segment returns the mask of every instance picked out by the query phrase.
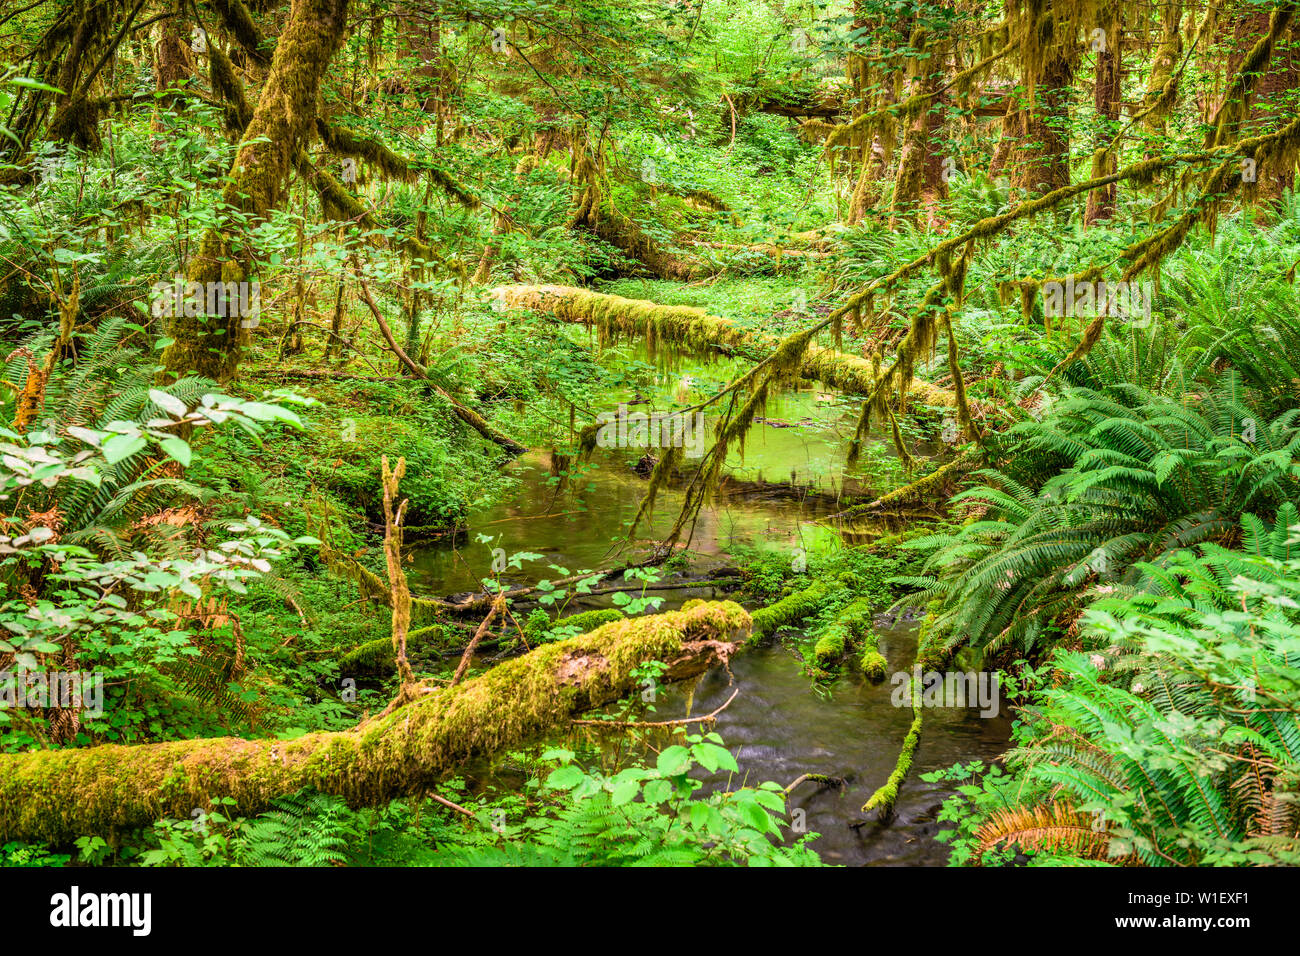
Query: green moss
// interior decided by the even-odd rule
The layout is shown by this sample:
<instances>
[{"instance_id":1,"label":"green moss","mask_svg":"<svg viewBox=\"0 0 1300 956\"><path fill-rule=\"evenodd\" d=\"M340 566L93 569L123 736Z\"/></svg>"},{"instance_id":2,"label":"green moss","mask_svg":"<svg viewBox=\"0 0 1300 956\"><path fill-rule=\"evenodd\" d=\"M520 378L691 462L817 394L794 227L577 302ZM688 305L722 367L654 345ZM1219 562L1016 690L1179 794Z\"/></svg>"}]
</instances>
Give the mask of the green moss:
<instances>
[{"instance_id":1,"label":"green moss","mask_svg":"<svg viewBox=\"0 0 1300 956\"><path fill-rule=\"evenodd\" d=\"M896 802L899 788L909 771L915 751L919 743L922 725L922 688L919 680L914 676L911 681L911 695L914 717L904 741L895 768L884 785L875 791L862 807L863 814L877 809L884 816L889 814Z\"/></svg>"},{"instance_id":2,"label":"green moss","mask_svg":"<svg viewBox=\"0 0 1300 956\"><path fill-rule=\"evenodd\" d=\"M581 634L586 633L605 624L624 619L624 612L616 608L609 608L584 611L558 620L548 629L545 640L556 640L560 635L556 632L561 628L577 628L576 633Z\"/></svg>"},{"instance_id":3,"label":"green moss","mask_svg":"<svg viewBox=\"0 0 1300 956\"><path fill-rule=\"evenodd\" d=\"M814 649L814 659L820 668L831 668L839 664L846 654L850 646L862 643L874 652L875 640L871 625L871 600L867 597L857 597L847 603L819 633ZM854 574L841 574L839 580L844 583L860 583Z\"/></svg>"},{"instance_id":4,"label":"green moss","mask_svg":"<svg viewBox=\"0 0 1300 956\"><path fill-rule=\"evenodd\" d=\"M355 675L385 674L391 672L395 666L395 652L391 638L386 637L367 642L346 653L340 660L340 673L346 676ZM433 625L412 631L407 636L407 646L409 651L425 643L438 643L443 639L444 631L440 625Z\"/></svg>"},{"instance_id":5,"label":"green moss","mask_svg":"<svg viewBox=\"0 0 1300 956\"><path fill-rule=\"evenodd\" d=\"M818 665L824 668L833 667L843 658L846 650L846 635L842 629L834 629L820 636L814 647L814 656Z\"/></svg>"},{"instance_id":6,"label":"green moss","mask_svg":"<svg viewBox=\"0 0 1300 956\"><path fill-rule=\"evenodd\" d=\"M864 644L858 660L858 666L861 672L873 682L883 681L887 674L887 662L874 646Z\"/></svg>"},{"instance_id":7,"label":"green moss","mask_svg":"<svg viewBox=\"0 0 1300 956\"><path fill-rule=\"evenodd\" d=\"M551 313L564 321L595 326L603 340L624 337L669 342L701 351L716 344L776 353L784 348L789 354L790 373L856 394L871 394L879 379L879 373L866 358L788 339L748 331L728 318L712 315L701 309L601 294L570 286L549 285L527 286L503 286L494 291L507 306ZM949 407L956 403L952 391L912 378L908 394L923 405Z\"/></svg>"},{"instance_id":8,"label":"green moss","mask_svg":"<svg viewBox=\"0 0 1300 956\"><path fill-rule=\"evenodd\" d=\"M531 612L524 625L524 634L530 645L558 640L564 637L587 633L605 624L624 619L624 612L616 608L590 610L581 612L553 621L544 608L536 608Z\"/></svg>"},{"instance_id":9,"label":"green moss","mask_svg":"<svg viewBox=\"0 0 1300 956\"><path fill-rule=\"evenodd\" d=\"M367 721L351 731L313 733L291 740L201 739L135 746L106 745L101 747L0 755L0 841L23 840L65 844L84 834L109 835L168 816L183 819L220 796L233 798L232 812L248 815L264 809L276 798L308 787L344 797L352 806L373 805L428 788L469 760L524 743L578 712L630 693L636 686L632 670L652 659L671 663L664 679L691 677L719 660L705 641L739 642L752 626L746 610L731 602L714 602L683 611L613 622L585 635L544 645L453 688L436 689L381 719Z\"/></svg>"},{"instance_id":10,"label":"green moss","mask_svg":"<svg viewBox=\"0 0 1300 956\"><path fill-rule=\"evenodd\" d=\"M844 589L838 582L816 580L807 587L753 613L753 635L751 640L756 640L773 632L779 627L791 625L815 613L838 597Z\"/></svg>"}]
</instances>

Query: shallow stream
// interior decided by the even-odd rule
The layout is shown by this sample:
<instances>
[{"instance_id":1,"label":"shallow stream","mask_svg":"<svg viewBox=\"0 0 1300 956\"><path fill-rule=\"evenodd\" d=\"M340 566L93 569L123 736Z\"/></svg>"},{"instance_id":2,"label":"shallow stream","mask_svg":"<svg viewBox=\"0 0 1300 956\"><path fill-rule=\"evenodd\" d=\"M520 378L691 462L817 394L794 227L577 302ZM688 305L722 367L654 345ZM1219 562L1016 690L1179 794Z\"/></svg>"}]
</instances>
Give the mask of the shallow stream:
<instances>
[{"instance_id":1,"label":"shallow stream","mask_svg":"<svg viewBox=\"0 0 1300 956\"><path fill-rule=\"evenodd\" d=\"M657 702L656 719L685 716L689 692L691 714L706 714L724 703L738 686L741 694L718 716L716 727L751 782L772 780L786 785L804 773L822 773L849 781L841 790L806 781L793 792L789 807L805 810L808 830L821 834L814 846L828 863L932 865L945 863L949 849L933 839L938 809L950 789L921 781L919 774L975 759L992 760L1005 749L1011 725L1006 717L983 718L976 707L927 709L919 749L890 821L864 820L859 807L891 772L913 716L910 707L894 705L892 681L874 685L846 667L844 676L821 688L814 687L788 643L772 640L736 655L730 671L710 671L691 690L670 687ZM633 467L647 449L601 448L563 481L552 474L550 451L533 450L509 466L517 485L509 499L473 514L466 536L435 542L417 552L410 576L415 593L449 595L474 591L490 572L494 549L543 555L500 576L515 587L561 577L563 573L609 568L643 559L651 542L671 524L681 499L679 488L661 491L652 523L637 534L644 546L614 550L636 512L647 482ZM790 549L835 546L844 531L824 519L844 507L838 500L845 490L859 491L889 471L883 437L866 467L846 468L843 453L856 421L857 407L814 383L774 397L747 439L744 456L734 455L727 464L731 480L718 501L702 510L691 545L691 570L699 575L736 564L731 552L739 546ZM647 407L665 408L687 400L682 387L729 375L723 358L664 368ZM916 624L878 618L876 629L891 672L907 672L914 658ZM666 611L693 597L723 597L713 588L680 587L657 592ZM608 604L608 595L569 605L565 613ZM641 396L612 395L612 406Z\"/></svg>"}]
</instances>

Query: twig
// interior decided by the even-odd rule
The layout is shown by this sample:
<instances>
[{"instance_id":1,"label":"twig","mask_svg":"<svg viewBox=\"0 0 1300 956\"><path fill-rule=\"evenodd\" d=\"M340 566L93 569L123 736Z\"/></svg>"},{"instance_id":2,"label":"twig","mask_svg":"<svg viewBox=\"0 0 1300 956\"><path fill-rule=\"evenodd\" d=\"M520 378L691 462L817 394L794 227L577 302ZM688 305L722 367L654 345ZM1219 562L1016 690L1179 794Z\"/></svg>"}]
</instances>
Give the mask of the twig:
<instances>
[{"instance_id":1,"label":"twig","mask_svg":"<svg viewBox=\"0 0 1300 956\"><path fill-rule=\"evenodd\" d=\"M814 781L820 783L839 787L843 787L846 783L845 779L817 773L804 773L794 780L785 788L784 792L788 794L792 791L800 784L806 781Z\"/></svg>"},{"instance_id":2,"label":"twig","mask_svg":"<svg viewBox=\"0 0 1300 956\"><path fill-rule=\"evenodd\" d=\"M726 702L709 714L696 717L689 717L658 721L634 721L622 722L593 719L577 719L572 721L573 725L595 726L627 728L661 727L711 721L731 703L740 692L738 687Z\"/></svg>"},{"instance_id":3,"label":"twig","mask_svg":"<svg viewBox=\"0 0 1300 956\"><path fill-rule=\"evenodd\" d=\"M468 669L472 660L473 653L480 642L487 632L491 623L498 612L505 610L505 602L503 594L498 594L486 616L463 653L459 665L448 687L454 687L461 679Z\"/></svg>"},{"instance_id":4,"label":"twig","mask_svg":"<svg viewBox=\"0 0 1300 956\"><path fill-rule=\"evenodd\" d=\"M473 813L467 809L431 791L426 794L433 801L458 812L472 819L477 819Z\"/></svg>"},{"instance_id":5,"label":"twig","mask_svg":"<svg viewBox=\"0 0 1300 956\"><path fill-rule=\"evenodd\" d=\"M366 304L376 321L389 348L405 367L419 378L427 381L432 389L448 402L456 415L486 438L515 456L528 450L525 446L495 430L481 415L457 401L431 379L426 370L408 356L398 343L372 296L356 254L352 252L350 259Z\"/></svg>"}]
</instances>

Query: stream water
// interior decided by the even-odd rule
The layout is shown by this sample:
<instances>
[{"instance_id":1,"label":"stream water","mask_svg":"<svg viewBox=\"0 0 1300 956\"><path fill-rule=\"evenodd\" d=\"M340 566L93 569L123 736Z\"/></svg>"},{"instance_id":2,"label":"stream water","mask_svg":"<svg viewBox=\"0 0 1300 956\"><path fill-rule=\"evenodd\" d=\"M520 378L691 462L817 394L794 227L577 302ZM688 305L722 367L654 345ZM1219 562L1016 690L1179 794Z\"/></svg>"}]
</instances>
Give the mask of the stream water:
<instances>
[{"instance_id":1,"label":"stream water","mask_svg":"<svg viewBox=\"0 0 1300 956\"><path fill-rule=\"evenodd\" d=\"M709 713L740 688L738 697L718 717L716 727L751 782L772 780L786 785L804 773L822 773L848 780L842 789L805 781L793 792L789 807L805 810L807 830L821 834L814 846L827 863L933 865L945 863L949 849L934 840L937 810L950 789L922 781L918 774L975 759L992 760L1005 749L1011 725L1005 717L982 718L976 707L927 708L921 743L891 819L865 820L858 808L890 774L913 716L910 707L893 705L891 681L873 685L850 669L831 685L815 688L787 642L771 641L736 655L730 671L710 671L692 689L667 688L656 705L657 718L680 716L689 713ZM525 585L571 572L608 568L637 561L672 522L683 494L672 486L661 492L653 520L637 534L645 544L616 553L610 544L623 538L647 484L633 467L646 449L599 448L589 463L576 466L563 482L552 474L552 453L536 449L513 462L508 473L518 483L508 498L471 516L467 535L433 543L417 552L409 575L415 592L449 595L477 590L491 568L494 549L543 555L501 575L511 585ZM738 546L812 549L839 546L847 531L824 519L844 507L837 502L845 491L861 492L877 481L893 482L883 437L864 467L847 468L843 454L856 420L857 408L831 391L812 384L775 395L748 437L743 458L735 453L728 463L729 480L718 500L702 509L691 545L691 568L696 575L735 563L730 554ZM732 376L727 360L705 358L662 366L647 406L664 408L692 400L682 389ZM878 620L876 629L892 674L909 670L915 653L915 623ZM693 597L721 597L713 588L679 588L646 593L661 596L666 611ZM609 604L608 595L570 604L565 613ZM642 395L616 394L613 405Z\"/></svg>"}]
</instances>

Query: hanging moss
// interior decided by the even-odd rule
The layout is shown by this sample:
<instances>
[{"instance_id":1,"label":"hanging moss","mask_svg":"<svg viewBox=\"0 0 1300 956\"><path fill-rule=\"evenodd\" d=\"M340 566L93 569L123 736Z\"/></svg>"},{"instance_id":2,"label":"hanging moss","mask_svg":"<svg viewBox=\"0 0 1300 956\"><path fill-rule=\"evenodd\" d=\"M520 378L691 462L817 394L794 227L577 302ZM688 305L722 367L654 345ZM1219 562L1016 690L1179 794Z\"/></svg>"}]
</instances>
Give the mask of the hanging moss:
<instances>
[{"instance_id":1,"label":"hanging moss","mask_svg":"<svg viewBox=\"0 0 1300 956\"><path fill-rule=\"evenodd\" d=\"M574 287L554 285L498 287L492 291L506 306L549 313L565 321L594 326L603 339L643 337L652 329L657 340L700 351L714 345L771 352L783 341L773 336L745 330L731 320L694 307L661 305L654 302L601 294ZM808 343L796 365L798 375L853 394L868 394L880 378L868 359ZM925 405L948 407L955 403L953 392L913 378L907 394Z\"/></svg>"},{"instance_id":2,"label":"hanging moss","mask_svg":"<svg viewBox=\"0 0 1300 956\"><path fill-rule=\"evenodd\" d=\"M826 148L848 146L856 136L865 140L887 128L894 130L929 110L941 90L929 89L917 93L902 101L860 116L848 123L835 126L826 138ZM954 76L947 86L967 84L974 78L986 71L1017 48L1018 39ZM938 38L935 43L941 43L942 39Z\"/></svg>"},{"instance_id":3,"label":"hanging moss","mask_svg":"<svg viewBox=\"0 0 1300 956\"><path fill-rule=\"evenodd\" d=\"M307 160L303 152L297 159L298 171L316 192L327 215L339 220L356 223L376 236L383 235L383 229L370 213L332 174ZM463 279L468 275L464 263L457 259L448 259L412 234L394 238L394 244L414 260L437 264Z\"/></svg>"},{"instance_id":4,"label":"hanging moss","mask_svg":"<svg viewBox=\"0 0 1300 956\"><path fill-rule=\"evenodd\" d=\"M289 740L200 739L134 746L115 745L0 755L0 839L67 844L87 833L113 838L126 829L145 826L162 817L188 819L195 808L209 808L217 798L231 797L236 814L250 815L265 809L273 800L307 787L344 797L352 806L383 804L397 797L424 791L469 760L523 744L575 714L626 695L637 687L632 671L651 659L669 663L662 680L685 679L726 660L750 628L750 616L734 602L713 602L682 611L610 623L588 634L543 646L452 688L430 689L410 703L350 731L313 733Z\"/></svg>"},{"instance_id":5,"label":"hanging moss","mask_svg":"<svg viewBox=\"0 0 1300 956\"><path fill-rule=\"evenodd\" d=\"M1271 12L1268 28L1247 54L1229 83L1228 88L1208 128L1205 143L1207 147L1229 144L1236 135L1247 112L1250 94L1267 68L1278 40L1288 31L1296 12L1296 3L1281 3Z\"/></svg>"},{"instance_id":6,"label":"hanging moss","mask_svg":"<svg viewBox=\"0 0 1300 956\"><path fill-rule=\"evenodd\" d=\"M247 54L260 65L265 66L270 64L275 44L266 40L257 27L250 12L240 0L209 0L208 4L217 14L225 28Z\"/></svg>"},{"instance_id":7,"label":"hanging moss","mask_svg":"<svg viewBox=\"0 0 1300 956\"><path fill-rule=\"evenodd\" d=\"M1152 55L1152 69L1136 114L1149 129L1156 132L1163 131L1163 120L1168 116L1177 100L1178 88L1178 75L1174 72L1183 51L1182 34L1180 28L1182 2L1163 5L1161 9L1162 27L1161 39Z\"/></svg>"},{"instance_id":8,"label":"hanging moss","mask_svg":"<svg viewBox=\"0 0 1300 956\"><path fill-rule=\"evenodd\" d=\"M236 136L241 136L252 118L253 109L246 97L243 84L236 75L228 56L214 43L208 47L210 81L214 93L226 103L225 124L228 131Z\"/></svg>"},{"instance_id":9,"label":"hanging moss","mask_svg":"<svg viewBox=\"0 0 1300 956\"><path fill-rule=\"evenodd\" d=\"M405 182L416 182L423 174L459 205L471 210L480 208L480 200L443 170L427 165L422 168L414 161L395 152L378 139L361 135L345 127L318 118L316 124L322 142L333 154L363 161L375 167L385 178Z\"/></svg>"},{"instance_id":10,"label":"hanging moss","mask_svg":"<svg viewBox=\"0 0 1300 956\"><path fill-rule=\"evenodd\" d=\"M835 517L843 519L850 519L875 515L882 511L903 509L920 505L933 506L946 499L957 486L958 480L981 465L982 457L977 451L967 451L932 472L869 503L858 505L839 513Z\"/></svg>"}]
</instances>

